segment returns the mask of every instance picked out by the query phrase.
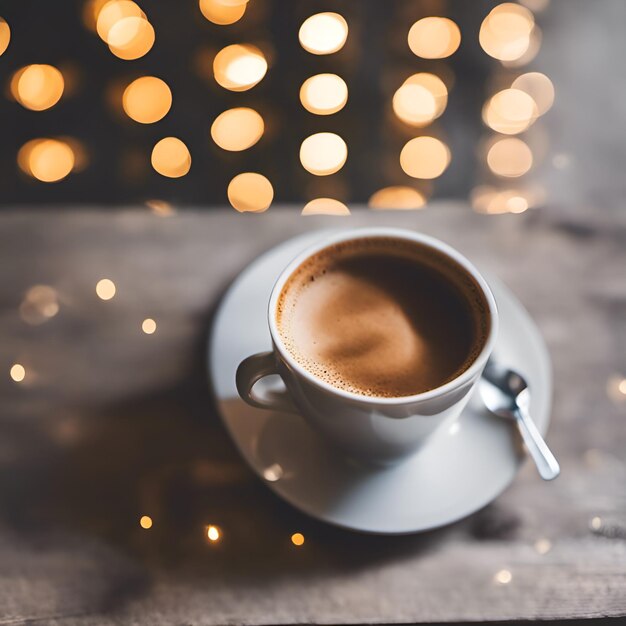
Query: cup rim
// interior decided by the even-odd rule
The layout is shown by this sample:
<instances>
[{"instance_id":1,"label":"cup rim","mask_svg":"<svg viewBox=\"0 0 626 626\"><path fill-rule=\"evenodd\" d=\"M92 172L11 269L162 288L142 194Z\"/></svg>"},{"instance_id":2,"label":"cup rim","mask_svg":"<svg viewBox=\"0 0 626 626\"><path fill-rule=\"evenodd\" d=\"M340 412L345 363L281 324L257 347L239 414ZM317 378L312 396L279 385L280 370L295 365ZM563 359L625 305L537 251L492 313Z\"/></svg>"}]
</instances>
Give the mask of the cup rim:
<instances>
[{"instance_id":1,"label":"cup rim","mask_svg":"<svg viewBox=\"0 0 626 626\"><path fill-rule=\"evenodd\" d=\"M406 404L412 402L433 400L459 388L479 374L493 349L497 336L499 321L496 301L488 284L474 265L464 256L450 245L436 238L408 229L389 227L366 227L345 230L326 236L320 241L309 246L301 252L282 270L273 287L268 304L268 321L274 348L289 367L311 384L332 394L354 402L392 406ZM367 396L338 388L312 374L296 361L289 352L281 338L276 319L277 302L284 285L298 267L310 257L334 245L363 238L395 238L413 242L434 249L450 258L462 267L477 282L486 300L490 315L490 329L482 349L467 369L453 379L433 389L413 395L392 397Z\"/></svg>"}]
</instances>

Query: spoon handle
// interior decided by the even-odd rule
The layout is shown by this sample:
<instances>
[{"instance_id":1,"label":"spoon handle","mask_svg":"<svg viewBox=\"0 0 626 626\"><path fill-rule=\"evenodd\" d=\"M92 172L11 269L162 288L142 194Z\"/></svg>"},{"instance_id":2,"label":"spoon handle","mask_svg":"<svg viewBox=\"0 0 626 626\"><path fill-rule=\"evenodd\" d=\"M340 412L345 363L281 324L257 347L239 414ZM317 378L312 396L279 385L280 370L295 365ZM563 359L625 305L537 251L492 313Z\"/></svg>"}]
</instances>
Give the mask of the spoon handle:
<instances>
[{"instance_id":1,"label":"spoon handle","mask_svg":"<svg viewBox=\"0 0 626 626\"><path fill-rule=\"evenodd\" d=\"M523 407L519 407L516 412L517 424L525 444L538 469L540 476L545 480L552 480L558 476L560 472L560 468L559 464L538 430L528 411Z\"/></svg>"}]
</instances>

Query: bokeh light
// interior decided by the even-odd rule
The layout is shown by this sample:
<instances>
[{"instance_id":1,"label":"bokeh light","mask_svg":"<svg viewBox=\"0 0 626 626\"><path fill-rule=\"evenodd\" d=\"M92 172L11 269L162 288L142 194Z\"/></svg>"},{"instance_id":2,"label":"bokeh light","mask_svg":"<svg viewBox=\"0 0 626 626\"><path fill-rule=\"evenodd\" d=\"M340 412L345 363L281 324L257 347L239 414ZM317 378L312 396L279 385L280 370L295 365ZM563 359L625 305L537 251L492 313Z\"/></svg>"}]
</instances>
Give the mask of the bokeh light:
<instances>
[{"instance_id":1,"label":"bokeh light","mask_svg":"<svg viewBox=\"0 0 626 626\"><path fill-rule=\"evenodd\" d=\"M20 363L16 363L11 366L10 371L10 375L11 379L15 382L21 382L25 379L26 375L26 371L23 365L19 364Z\"/></svg>"},{"instance_id":2,"label":"bokeh light","mask_svg":"<svg viewBox=\"0 0 626 626\"><path fill-rule=\"evenodd\" d=\"M329 198L315 198L307 203L302 210L301 214L304 216L313 215L325 215L346 216L350 215L350 210L345 204L335 199Z\"/></svg>"},{"instance_id":3,"label":"bokeh light","mask_svg":"<svg viewBox=\"0 0 626 626\"><path fill-rule=\"evenodd\" d=\"M115 284L112 280L107 278L103 278L98 281L96 285L96 293L99 298L106 301L111 299L115 296L116 290Z\"/></svg>"},{"instance_id":4,"label":"bokeh light","mask_svg":"<svg viewBox=\"0 0 626 626\"><path fill-rule=\"evenodd\" d=\"M509 584L512 580L512 575L510 571L506 569L499 570L494 576L494 582L498 584L503 585Z\"/></svg>"},{"instance_id":5,"label":"bokeh light","mask_svg":"<svg viewBox=\"0 0 626 626\"><path fill-rule=\"evenodd\" d=\"M264 133L264 121L260 114L252 108L241 107L227 110L220 114L214 121L211 127L211 136L214 142L224 150L233 151L241 151L249 148L257 143Z\"/></svg>"},{"instance_id":6,"label":"bokeh light","mask_svg":"<svg viewBox=\"0 0 626 626\"><path fill-rule=\"evenodd\" d=\"M150 318L147 318L143 320L141 327L143 332L150 335L156 333L157 325L154 319Z\"/></svg>"},{"instance_id":7,"label":"bokeh light","mask_svg":"<svg viewBox=\"0 0 626 626\"><path fill-rule=\"evenodd\" d=\"M393 109L398 118L410 125L419 127L424 126L430 123L435 119L437 110L437 104L434 96L429 89L419 84L405 83L395 92L392 102Z\"/></svg>"},{"instance_id":8,"label":"bokeh light","mask_svg":"<svg viewBox=\"0 0 626 626\"><path fill-rule=\"evenodd\" d=\"M206 536L210 542L216 542L220 540L221 536L221 531L217 526L213 525L208 525L206 528Z\"/></svg>"},{"instance_id":9,"label":"bokeh light","mask_svg":"<svg viewBox=\"0 0 626 626\"><path fill-rule=\"evenodd\" d=\"M57 182L66 177L72 170L75 163L75 155L71 146L65 141L58 139L48 139L43 138L32 140L23 145L19 151L17 160L20 170L42 182Z\"/></svg>"},{"instance_id":10,"label":"bokeh light","mask_svg":"<svg viewBox=\"0 0 626 626\"><path fill-rule=\"evenodd\" d=\"M132 119L140 123L147 124L159 121L169 112L172 102L172 94L170 89L164 81L154 76L143 76L135 80L128 85L123 93L122 102L125 113Z\"/></svg>"},{"instance_id":11,"label":"bokeh light","mask_svg":"<svg viewBox=\"0 0 626 626\"><path fill-rule=\"evenodd\" d=\"M155 40L155 35L154 28L145 18L137 16L126 17L116 22L109 31L107 41L111 52L116 56L124 60L134 60L142 57L150 51L154 44Z\"/></svg>"},{"instance_id":12,"label":"bokeh light","mask_svg":"<svg viewBox=\"0 0 626 626\"><path fill-rule=\"evenodd\" d=\"M419 209L425 206L426 202L425 196L416 189L406 186L388 186L377 191L369 198L368 205L371 209L388 210L408 210Z\"/></svg>"},{"instance_id":13,"label":"bokeh light","mask_svg":"<svg viewBox=\"0 0 626 626\"><path fill-rule=\"evenodd\" d=\"M139 524L140 523L141 528L146 529L150 529L153 525L153 521L151 517L146 515L145 515L140 518Z\"/></svg>"},{"instance_id":14,"label":"bokeh light","mask_svg":"<svg viewBox=\"0 0 626 626\"><path fill-rule=\"evenodd\" d=\"M543 538L536 541L534 545L535 550L538 554L543 555L547 554L552 548L552 543L547 539Z\"/></svg>"},{"instance_id":15,"label":"bokeh light","mask_svg":"<svg viewBox=\"0 0 626 626\"><path fill-rule=\"evenodd\" d=\"M483 119L486 125L498 132L505 134L517 134L526 130L536 119L538 115L538 108L532 97L524 91L512 88L502 90L494 95L485 105L483 109Z\"/></svg>"},{"instance_id":16,"label":"bokeh light","mask_svg":"<svg viewBox=\"0 0 626 626\"><path fill-rule=\"evenodd\" d=\"M528 47L524 53L518 58L511 60L505 60L501 62L504 67L509 68L517 68L528 64L535 58L541 48L542 38L542 31L536 24L530 34Z\"/></svg>"},{"instance_id":17,"label":"bokeh light","mask_svg":"<svg viewBox=\"0 0 626 626\"><path fill-rule=\"evenodd\" d=\"M216 82L223 87L232 91L245 91L252 88L261 81L267 72L268 64L261 50L255 46L235 44L224 48L217 53L213 62L213 69Z\"/></svg>"},{"instance_id":18,"label":"bokeh light","mask_svg":"<svg viewBox=\"0 0 626 626\"><path fill-rule=\"evenodd\" d=\"M41 111L52 107L59 101L63 94L64 88L64 79L62 74L56 67L45 64L33 64L20 69L13 76L10 86L11 92L15 99L26 108L36 111Z\"/></svg>"},{"instance_id":19,"label":"bokeh light","mask_svg":"<svg viewBox=\"0 0 626 626\"><path fill-rule=\"evenodd\" d=\"M50 286L46 285L35 285L27 291L23 300L19 307L20 315L23 321L32 325L38 325L43 323L57 314L59 310L58 296L56 290Z\"/></svg>"},{"instance_id":20,"label":"bokeh light","mask_svg":"<svg viewBox=\"0 0 626 626\"><path fill-rule=\"evenodd\" d=\"M160 199L150 199L145 202L146 206L156 215L162 217L169 217L175 214L175 210L171 203Z\"/></svg>"},{"instance_id":21,"label":"bokeh light","mask_svg":"<svg viewBox=\"0 0 626 626\"><path fill-rule=\"evenodd\" d=\"M451 158L450 151L446 144L436 138L428 136L422 136L411 139L407 142L403 148L400 155L400 165L405 173L415 178L426 179L431 179L439 177L447 168Z\"/></svg>"},{"instance_id":22,"label":"bokeh light","mask_svg":"<svg viewBox=\"0 0 626 626\"><path fill-rule=\"evenodd\" d=\"M181 177L185 175L189 172L191 165L191 155L185 143L176 137L166 137L157 142L152 151L151 158L151 163L154 169L160 174L166 177L173 178Z\"/></svg>"},{"instance_id":23,"label":"bokeh light","mask_svg":"<svg viewBox=\"0 0 626 626\"><path fill-rule=\"evenodd\" d=\"M487 163L492 172L496 175L509 178L513 178L522 176L528 172L532 166L533 160L533 156L531 150L525 142L518 138L513 137L509 137L494 141L487 153Z\"/></svg>"},{"instance_id":24,"label":"bokeh light","mask_svg":"<svg viewBox=\"0 0 626 626\"><path fill-rule=\"evenodd\" d=\"M138 17L146 19L146 15L136 3L130 0L109 0L100 7L93 7L97 11L96 20L96 32L105 43L110 43L109 35L113 26L124 18L131 17Z\"/></svg>"},{"instance_id":25,"label":"bokeh light","mask_svg":"<svg viewBox=\"0 0 626 626\"><path fill-rule=\"evenodd\" d=\"M517 4L506 2L495 7L482 22L479 34L480 45L487 54L501 61L514 61L522 57L528 51L531 41L531 36L534 26L534 18L531 12L524 7Z\"/></svg>"},{"instance_id":26,"label":"bokeh light","mask_svg":"<svg viewBox=\"0 0 626 626\"><path fill-rule=\"evenodd\" d=\"M326 73L313 76L307 79L302 85L300 91L300 100L304 108L310 112L319 115L329 115L339 111L345 106L348 98L348 89L346 83L342 78L335 74Z\"/></svg>"},{"instance_id":27,"label":"bokeh light","mask_svg":"<svg viewBox=\"0 0 626 626\"><path fill-rule=\"evenodd\" d=\"M436 103L434 118L438 117L444 112L447 105L448 97L448 90L443 80L434 74L425 72L422 72L412 75L404 81L404 85L418 85L428 90L432 95Z\"/></svg>"},{"instance_id":28,"label":"bokeh light","mask_svg":"<svg viewBox=\"0 0 626 626\"><path fill-rule=\"evenodd\" d=\"M428 59L437 59L449 57L458 49L461 41L460 30L455 22L447 18L434 16L421 19L413 24L408 33L408 43L411 50L417 56Z\"/></svg>"},{"instance_id":29,"label":"bokeh light","mask_svg":"<svg viewBox=\"0 0 626 626\"><path fill-rule=\"evenodd\" d=\"M227 193L229 201L233 207L240 212L251 212L255 213L262 212L268 209L272 202L274 194L273 188L269 180L261 174L249 172L245 172L234 177L228 185Z\"/></svg>"},{"instance_id":30,"label":"bokeh light","mask_svg":"<svg viewBox=\"0 0 626 626\"><path fill-rule=\"evenodd\" d=\"M348 34L348 25L345 19L340 14L331 12L325 12L313 15L306 19L301 26L299 30L299 39L300 43L305 50L313 54L320 55L335 53L343 47L346 41Z\"/></svg>"},{"instance_id":31,"label":"bokeh light","mask_svg":"<svg viewBox=\"0 0 626 626\"><path fill-rule=\"evenodd\" d=\"M294 533L292 534L290 539L291 539L292 544L298 547L302 546L305 542L305 539L303 534L298 532L299 533Z\"/></svg>"},{"instance_id":32,"label":"bokeh light","mask_svg":"<svg viewBox=\"0 0 626 626\"><path fill-rule=\"evenodd\" d=\"M538 72L530 72L518 76L513 82L511 86L514 89L520 90L528 94L536 103L538 115L543 115L552 107L555 97L555 90L552 82L545 74Z\"/></svg>"},{"instance_id":33,"label":"bokeh light","mask_svg":"<svg viewBox=\"0 0 626 626\"><path fill-rule=\"evenodd\" d=\"M321 132L307 137L302 143L300 149L300 160L304 168L311 173L320 176L330 175L341 169L345 163L347 158L347 146L344 140L338 134L326 132Z\"/></svg>"},{"instance_id":34,"label":"bokeh light","mask_svg":"<svg viewBox=\"0 0 626 626\"><path fill-rule=\"evenodd\" d=\"M247 2L241 2L237 4L232 4L226 1L220 0L199 0L199 8L205 18L211 22L218 25L230 25L242 18L246 10Z\"/></svg>"},{"instance_id":35,"label":"bokeh light","mask_svg":"<svg viewBox=\"0 0 626 626\"><path fill-rule=\"evenodd\" d=\"M4 18L0 17L0 56L5 52L8 47L10 42L11 34L10 28L8 24Z\"/></svg>"}]
</instances>

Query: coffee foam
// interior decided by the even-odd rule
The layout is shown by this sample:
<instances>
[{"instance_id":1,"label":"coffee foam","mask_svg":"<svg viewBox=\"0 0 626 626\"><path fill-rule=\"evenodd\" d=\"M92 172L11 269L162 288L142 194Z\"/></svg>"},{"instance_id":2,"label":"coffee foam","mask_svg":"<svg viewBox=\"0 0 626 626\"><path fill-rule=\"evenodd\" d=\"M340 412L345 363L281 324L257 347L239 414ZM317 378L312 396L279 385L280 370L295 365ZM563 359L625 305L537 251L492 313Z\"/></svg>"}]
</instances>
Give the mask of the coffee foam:
<instances>
[{"instance_id":1,"label":"coffee foam","mask_svg":"<svg viewBox=\"0 0 626 626\"><path fill-rule=\"evenodd\" d=\"M417 243L386 237L374 237L340 243L325 249L306 260L293 272L279 295L276 313L280 337L291 356L310 373L334 387L365 396L382 397L403 397L433 389L451 380L467 369L483 347L490 325L487 302L478 284L460 265L442 253Z\"/></svg>"}]
</instances>

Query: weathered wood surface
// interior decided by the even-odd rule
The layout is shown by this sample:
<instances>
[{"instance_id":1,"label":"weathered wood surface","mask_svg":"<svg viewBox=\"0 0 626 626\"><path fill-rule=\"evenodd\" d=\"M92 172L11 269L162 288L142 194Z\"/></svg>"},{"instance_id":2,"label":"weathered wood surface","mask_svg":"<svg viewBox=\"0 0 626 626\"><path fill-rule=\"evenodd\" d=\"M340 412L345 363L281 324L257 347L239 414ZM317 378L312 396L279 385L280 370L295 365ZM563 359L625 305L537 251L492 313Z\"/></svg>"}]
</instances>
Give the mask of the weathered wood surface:
<instances>
[{"instance_id":1,"label":"weathered wood surface","mask_svg":"<svg viewBox=\"0 0 626 626\"><path fill-rule=\"evenodd\" d=\"M607 394L607 381L616 374L626 375L626 225L592 215L577 224L546 211L514 216L481 217L460 206L438 205L424 211L394 214L359 211L345 221L300 217L297 210L273 208L266 215L238 215L231 211L187 211L165 219L143 210L105 211L13 210L0 215L0 466L0 624L244 624L398 622L576 618L626 615L626 402ZM443 238L506 281L536 319L549 345L555 368L555 403L549 440L562 465L562 476L552 484L542 483L529 463L498 501L467 520L422 536L388 538L354 535L307 519L273 496L242 463L219 423L208 391L204 358L211 313L228 282L260 252L299 231L335 225L386 224L408 226ZM60 313L40 326L28 326L17 311L25 290L37 283L52 285L61 295ZM116 282L117 296L106 303L95 296L95 283L104 276ZM204 524L220 524L224 540L213 546L204 541ZM8 369L16 361L27 366L27 379L19 385L9 379ZM139 328L146 316L157 320L158 332L148 337ZM305 533L306 545L296 549L288 539L295 530ZM495 584L494 575L503 568L512 573L509 585ZM154 528L144 532L137 523L143 513L153 516ZM546 538L552 547L539 555L534 543Z\"/></svg>"}]
</instances>

